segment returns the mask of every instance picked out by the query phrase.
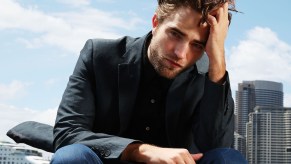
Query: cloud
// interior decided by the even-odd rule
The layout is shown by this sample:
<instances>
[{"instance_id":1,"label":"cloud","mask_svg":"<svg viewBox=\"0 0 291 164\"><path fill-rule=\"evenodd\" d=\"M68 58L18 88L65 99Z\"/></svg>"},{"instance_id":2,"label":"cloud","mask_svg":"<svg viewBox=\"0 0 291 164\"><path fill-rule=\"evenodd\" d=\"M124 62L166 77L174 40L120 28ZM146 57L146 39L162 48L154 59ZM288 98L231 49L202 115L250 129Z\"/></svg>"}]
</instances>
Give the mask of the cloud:
<instances>
[{"instance_id":1,"label":"cloud","mask_svg":"<svg viewBox=\"0 0 291 164\"><path fill-rule=\"evenodd\" d=\"M231 87L237 89L237 85L244 80L267 80L271 81L282 82L285 88L291 88L291 46L279 39L275 32L268 28L256 27L248 31L246 38L244 40L240 41L238 45L231 48L230 53L228 60L228 69L230 73L231 82L233 86Z\"/></svg>"},{"instance_id":2,"label":"cloud","mask_svg":"<svg viewBox=\"0 0 291 164\"><path fill-rule=\"evenodd\" d=\"M56 0L60 3L61 3L69 5L76 7L81 6L85 6L90 4L90 0Z\"/></svg>"},{"instance_id":3,"label":"cloud","mask_svg":"<svg viewBox=\"0 0 291 164\"><path fill-rule=\"evenodd\" d=\"M22 122L27 121L36 121L47 124L52 125L54 125L55 118L56 116L57 108L55 108L44 110L36 110L25 108L18 108L14 106L4 104L0 104L0 140L6 140L10 141L10 139L6 136L6 132L13 127Z\"/></svg>"},{"instance_id":4,"label":"cloud","mask_svg":"<svg viewBox=\"0 0 291 164\"><path fill-rule=\"evenodd\" d=\"M1 101L6 100L14 99L22 96L25 95L25 90L28 85L29 87L29 84L28 83L24 83L19 81L13 81L9 84L1 84L0 82L0 99Z\"/></svg>"},{"instance_id":5,"label":"cloud","mask_svg":"<svg viewBox=\"0 0 291 164\"><path fill-rule=\"evenodd\" d=\"M37 9L37 7L33 6L26 8L23 7L19 4L12 0L4 0L1 2L0 11L0 29L19 29L37 33L44 33L50 30L51 29L60 29L64 30L69 28L65 22L59 18L53 17L42 12Z\"/></svg>"},{"instance_id":6,"label":"cloud","mask_svg":"<svg viewBox=\"0 0 291 164\"><path fill-rule=\"evenodd\" d=\"M103 3L116 3L118 1L114 0L95 0L95 1Z\"/></svg>"},{"instance_id":7,"label":"cloud","mask_svg":"<svg viewBox=\"0 0 291 164\"><path fill-rule=\"evenodd\" d=\"M3 29L9 30L14 29L27 31L33 34L37 34L37 36L30 38L18 38L19 42L27 46L27 48L38 48L46 45L55 46L71 53L78 54L78 53L87 39L99 37L102 38L116 38L121 36L117 31L121 29L124 30L131 30L137 28L137 26L144 23L144 21L136 16L128 16L125 20L117 13L112 13L106 12L92 8L89 6L85 6L66 12L54 12L46 13L40 10L36 7L24 7L12 0L2 0L0 7L0 30ZM74 0L76 1L70 1L71 4L89 3L89 1ZM69 1L64 0L60 2L65 3Z\"/></svg>"}]
</instances>

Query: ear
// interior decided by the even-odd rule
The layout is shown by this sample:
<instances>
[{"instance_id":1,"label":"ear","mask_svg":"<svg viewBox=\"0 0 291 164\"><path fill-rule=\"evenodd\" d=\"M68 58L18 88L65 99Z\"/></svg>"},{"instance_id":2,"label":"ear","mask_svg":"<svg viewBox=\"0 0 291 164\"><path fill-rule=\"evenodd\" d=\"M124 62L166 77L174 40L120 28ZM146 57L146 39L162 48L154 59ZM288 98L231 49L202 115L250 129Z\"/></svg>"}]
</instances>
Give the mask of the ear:
<instances>
[{"instance_id":1,"label":"ear","mask_svg":"<svg viewBox=\"0 0 291 164\"><path fill-rule=\"evenodd\" d=\"M152 18L152 24L153 30L152 28L153 33L156 29L158 25L158 23L157 14L155 13Z\"/></svg>"},{"instance_id":2,"label":"ear","mask_svg":"<svg viewBox=\"0 0 291 164\"><path fill-rule=\"evenodd\" d=\"M154 29L158 24L157 14L155 13L152 18L152 23Z\"/></svg>"}]
</instances>

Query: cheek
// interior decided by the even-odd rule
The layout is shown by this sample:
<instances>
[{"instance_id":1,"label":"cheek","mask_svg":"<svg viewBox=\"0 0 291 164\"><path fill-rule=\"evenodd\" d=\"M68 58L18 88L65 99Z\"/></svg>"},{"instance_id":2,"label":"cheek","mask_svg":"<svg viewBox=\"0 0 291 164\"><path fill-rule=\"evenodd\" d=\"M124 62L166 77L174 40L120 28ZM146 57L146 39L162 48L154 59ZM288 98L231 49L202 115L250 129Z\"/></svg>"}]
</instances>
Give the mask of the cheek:
<instances>
[{"instance_id":1,"label":"cheek","mask_svg":"<svg viewBox=\"0 0 291 164\"><path fill-rule=\"evenodd\" d=\"M156 37L152 38L151 44L153 45L152 47L156 52L157 50L158 54L162 53L163 54L166 48L166 45L163 38L159 36L154 36Z\"/></svg>"},{"instance_id":2,"label":"cheek","mask_svg":"<svg viewBox=\"0 0 291 164\"><path fill-rule=\"evenodd\" d=\"M155 31L154 35L152 39L152 43L153 42L155 46L154 46L157 51L162 55L169 55L174 53L175 51L175 47L177 44L176 42L169 38L169 36L165 33L167 32L161 31Z\"/></svg>"},{"instance_id":3,"label":"cheek","mask_svg":"<svg viewBox=\"0 0 291 164\"><path fill-rule=\"evenodd\" d=\"M159 46L162 50L164 52L168 54L171 54L175 52L175 46L177 44L165 36L158 42L158 48Z\"/></svg>"}]
</instances>

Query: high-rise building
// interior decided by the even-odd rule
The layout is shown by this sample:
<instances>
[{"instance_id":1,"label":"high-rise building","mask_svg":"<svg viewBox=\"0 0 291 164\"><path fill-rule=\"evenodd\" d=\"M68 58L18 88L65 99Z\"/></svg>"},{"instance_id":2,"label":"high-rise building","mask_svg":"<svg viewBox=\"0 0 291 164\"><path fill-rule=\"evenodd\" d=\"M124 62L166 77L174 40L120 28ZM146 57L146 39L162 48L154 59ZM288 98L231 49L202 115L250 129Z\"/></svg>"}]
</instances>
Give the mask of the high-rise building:
<instances>
[{"instance_id":1,"label":"high-rise building","mask_svg":"<svg viewBox=\"0 0 291 164\"><path fill-rule=\"evenodd\" d=\"M249 121L247 124L247 159L250 164L257 164L261 163L266 164L291 164L291 108L288 108L271 106L267 107L257 106L254 110L249 116Z\"/></svg>"},{"instance_id":2,"label":"high-rise building","mask_svg":"<svg viewBox=\"0 0 291 164\"><path fill-rule=\"evenodd\" d=\"M249 119L249 114L253 111L256 106L270 106L283 107L283 87L282 83L273 82L269 81L255 80L257 81L244 81L238 84L238 91L236 91L236 105L235 109L236 119L235 121L236 131L239 135L235 135L235 143L241 143L234 148L238 150L244 155L246 156L246 126Z\"/></svg>"},{"instance_id":3,"label":"high-rise building","mask_svg":"<svg viewBox=\"0 0 291 164\"><path fill-rule=\"evenodd\" d=\"M236 132L234 134L234 139L235 137L233 145L234 149L239 150L240 150L241 153L243 151L241 150L246 150L246 144L245 137L242 136Z\"/></svg>"},{"instance_id":4,"label":"high-rise building","mask_svg":"<svg viewBox=\"0 0 291 164\"><path fill-rule=\"evenodd\" d=\"M252 81L252 82L255 87L255 105L258 106L274 106L283 107L283 85L282 83L267 81L263 81L255 80L257 81Z\"/></svg>"}]
</instances>

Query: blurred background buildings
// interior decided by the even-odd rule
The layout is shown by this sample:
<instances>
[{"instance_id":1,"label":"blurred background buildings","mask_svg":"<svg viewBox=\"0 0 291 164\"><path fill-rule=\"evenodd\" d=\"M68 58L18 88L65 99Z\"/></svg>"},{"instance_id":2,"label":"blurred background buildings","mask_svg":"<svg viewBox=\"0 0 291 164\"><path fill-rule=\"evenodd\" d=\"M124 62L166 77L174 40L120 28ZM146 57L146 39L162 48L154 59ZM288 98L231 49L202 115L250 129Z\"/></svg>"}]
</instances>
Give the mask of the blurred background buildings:
<instances>
[{"instance_id":1,"label":"blurred background buildings","mask_svg":"<svg viewBox=\"0 0 291 164\"><path fill-rule=\"evenodd\" d=\"M281 83L269 81L256 80L254 81L244 81L238 84L238 89L236 93L235 122L235 134L234 147L242 153L246 157L250 164L256 164L260 163L269 164L274 163L283 164L291 163L291 108L283 107L284 94L283 91L283 84Z\"/></svg>"}]
</instances>

